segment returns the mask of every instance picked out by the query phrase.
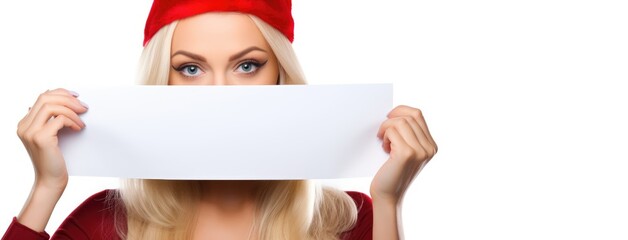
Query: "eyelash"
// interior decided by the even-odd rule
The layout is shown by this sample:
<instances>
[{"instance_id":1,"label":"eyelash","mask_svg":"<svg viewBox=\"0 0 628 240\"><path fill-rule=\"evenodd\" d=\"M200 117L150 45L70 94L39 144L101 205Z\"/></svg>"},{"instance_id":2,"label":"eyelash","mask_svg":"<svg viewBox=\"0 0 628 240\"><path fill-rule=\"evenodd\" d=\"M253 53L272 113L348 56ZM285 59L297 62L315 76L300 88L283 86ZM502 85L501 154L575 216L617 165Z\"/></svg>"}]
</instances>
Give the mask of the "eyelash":
<instances>
[{"instance_id":1,"label":"eyelash","mask_svg":"<svg viewBox=\"0 0 628 240\"><path fill-rule=\"evenodd\" d=\"M267 60L262 63L254 59L246 59L237 64L235 70L239 69L242 65L246 64L250 64L255 67L255 70L251 72L243 72L239 74L249 75L253 75L259 71L268 61L269 60ZM195 67L202 72L204 72L201 67L195 64L183 64L178 67L171 66L184 77L189 78L193 78L198 76L189 76L183 73L184 70L189 67Z\"/></svg>"},{"instance_id":2,"label":"eyelash","mask_svg":"<svg viewBox=\"0 0 628 240\"><path fill-rule=\"evenodd\" d=\"M237 71L242 65L246 64L250 64L255 67L255 70L251 72L243 72L240 74L251 75L252 75L258 72L268 61L267 59L265 62L261 63L258 61L254 59L245 59L236 65L235 71Z\"/></svg>"},{"instance_id":3,"label":"eyelash","mask_svg":"<svg viewBox=\"0 0 628 240\"><path fill-rule=\"evenodd\" d=\"M184 77L189 78L193 78L198 76L189 76L183 73L184 70L189 67L196 67L198 71L204 72L201 68L201 67L195 64L183 64L176 68L173 66L174 69L178 72Z\"/></svg>"}]
</instances>

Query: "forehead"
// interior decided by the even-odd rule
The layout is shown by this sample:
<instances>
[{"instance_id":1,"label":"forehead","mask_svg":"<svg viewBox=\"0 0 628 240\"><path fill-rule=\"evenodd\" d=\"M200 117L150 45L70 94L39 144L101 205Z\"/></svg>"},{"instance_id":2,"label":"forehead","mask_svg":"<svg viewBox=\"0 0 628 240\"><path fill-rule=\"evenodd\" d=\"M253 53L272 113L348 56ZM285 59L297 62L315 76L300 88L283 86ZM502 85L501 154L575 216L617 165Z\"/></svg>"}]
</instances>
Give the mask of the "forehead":
<instances>
[{"instance_id":1,"label":"forehead","mask_svg":"<svg viewBox=\"0 0 628 240\"><path fill-rule=\"evenodd\" d=\"M210 12L184 19L179 21L173 34L172 45L172 50L176 51L180 49L193 50L203 52L213 52L218 49L222 51L240 51L244 48L252 46L256 46L267 49L269 48L268 44L263 36L251 18L244 14L236 13L214 12Z\"/></svg>"}]
</instances>

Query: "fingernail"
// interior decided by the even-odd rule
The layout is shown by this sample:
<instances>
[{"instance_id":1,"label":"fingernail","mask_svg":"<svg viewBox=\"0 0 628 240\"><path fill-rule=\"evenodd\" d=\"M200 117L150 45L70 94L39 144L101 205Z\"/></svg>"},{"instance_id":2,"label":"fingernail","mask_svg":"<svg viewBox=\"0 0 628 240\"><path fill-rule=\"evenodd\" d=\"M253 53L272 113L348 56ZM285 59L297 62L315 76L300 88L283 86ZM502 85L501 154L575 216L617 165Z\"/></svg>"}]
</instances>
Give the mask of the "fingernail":
<instances>
[{"instance_id":1,"label":"fingernail","mask_svg":"<svg viewBox=\"0 0 628 240\"><path fill-rule=\"evenodd\" d=\"M85 108L89 108L89 106L85 103L81 101L79 101L81 105L85 107Z\"/></svg>"},{"instance_id":2,"label":"fingernail","mask_svg":"<svg viewBox=\"0 0 628 240\"><path fill-rule=\"evenodd\" d=\"M73 91L68 91L70 92L72 96L77 97L80 95L78 93Z\"/></svg>"}]
</instances>

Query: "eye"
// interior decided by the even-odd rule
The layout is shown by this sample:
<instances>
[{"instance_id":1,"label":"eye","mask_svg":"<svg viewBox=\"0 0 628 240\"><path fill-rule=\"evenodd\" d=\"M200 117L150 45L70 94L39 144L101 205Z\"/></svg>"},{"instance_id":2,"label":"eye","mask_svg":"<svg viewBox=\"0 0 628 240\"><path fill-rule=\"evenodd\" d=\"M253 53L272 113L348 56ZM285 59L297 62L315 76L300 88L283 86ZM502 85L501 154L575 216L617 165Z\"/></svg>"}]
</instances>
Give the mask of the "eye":
<instances>
[{"instance_id":1,"label":"eye","mask_svg":"<svg viewBox=\"0 0 628 240\"><path fill-rule=\"evenodd\" d=\"M236 71L237 72L248 74L256 72L263 64L260 64L254 61L249 60L242 63L237 66Z\"/></svg>"},{"instance_id":2,"label":"eye","mask_svg":"<svg viewBox=\"0 0 628 240\"><path fill-rule=\"evenodd\" d=\"M187 77L195 77L200 76L203 72L198 66L192 65L185 65L175 69L178 71L182 74Z\"/></svg>"}]
</instances>

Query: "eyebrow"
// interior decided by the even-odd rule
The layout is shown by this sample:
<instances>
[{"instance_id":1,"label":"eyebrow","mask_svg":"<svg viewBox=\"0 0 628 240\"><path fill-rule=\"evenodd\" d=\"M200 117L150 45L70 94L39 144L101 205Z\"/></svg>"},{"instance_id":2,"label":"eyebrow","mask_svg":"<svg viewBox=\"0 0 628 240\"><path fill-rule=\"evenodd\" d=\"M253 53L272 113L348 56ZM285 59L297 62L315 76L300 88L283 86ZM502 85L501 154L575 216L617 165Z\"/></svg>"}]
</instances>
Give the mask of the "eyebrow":
<instances>
[{"instance_id":1,"label":"eyebrow","mask_svg":"<svg viewBox=\"0 0 628 240\"><path fill-rule=\"evenodd\" d=\"M266 51L258 47L254 46L247 48L240 52L234 55L229 58L229 61L232 61L236 59L240 58L246 54L252 51L256 51L254 50L265 52L266 54Z\"/></svg>"},{"instance_id":2,"label":"eyebrow","mask_svg":"<svg viewBox=\"0 0 628 240\"><path fill-rule=\"evenodd\" d=\"M230 57L229 60L230 61L240 58L250 52L255 51L261 51L266 53L267 51L255 46L254 46L247 48L240 52ZM182 50L180 50L176 52L170 57L172 58L177 55L184 55L188 57L199 61L206 62L206 60L203 56L186 51Z\"/></svg>"},{"instance_id":3,"label":"eyebrow","mask_svg":"<svg viewBox=\"0 0 628 240\"><path fill-rule=\"evenodd\" d=\"M177 55L184 55L195 60L202 61L202 62L206 62L206 59L203 57L199 55L189 52L181 50L180 50L176 52L170 57L172 58Z\"/></svg>"}]
</instances>

